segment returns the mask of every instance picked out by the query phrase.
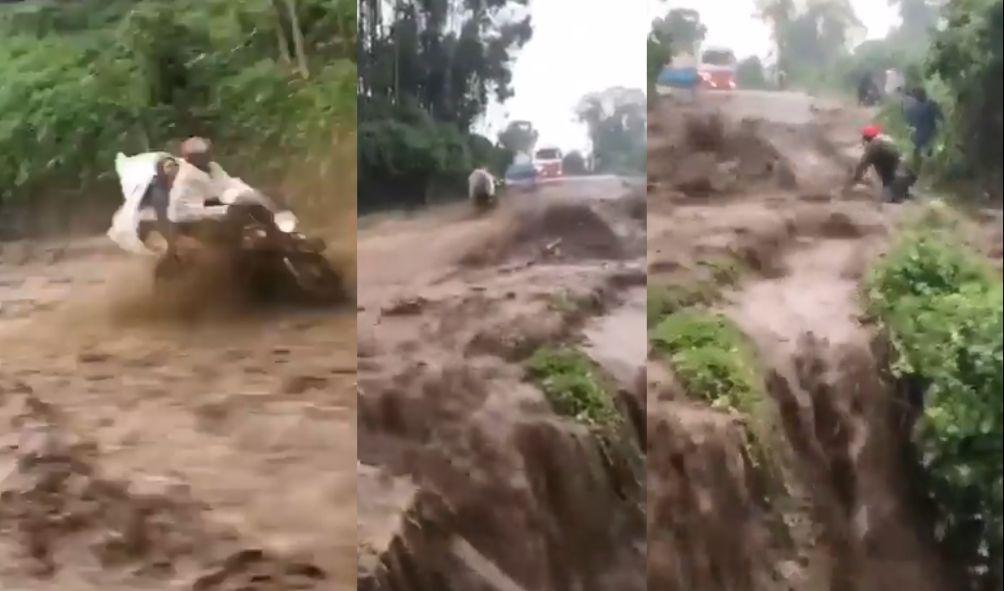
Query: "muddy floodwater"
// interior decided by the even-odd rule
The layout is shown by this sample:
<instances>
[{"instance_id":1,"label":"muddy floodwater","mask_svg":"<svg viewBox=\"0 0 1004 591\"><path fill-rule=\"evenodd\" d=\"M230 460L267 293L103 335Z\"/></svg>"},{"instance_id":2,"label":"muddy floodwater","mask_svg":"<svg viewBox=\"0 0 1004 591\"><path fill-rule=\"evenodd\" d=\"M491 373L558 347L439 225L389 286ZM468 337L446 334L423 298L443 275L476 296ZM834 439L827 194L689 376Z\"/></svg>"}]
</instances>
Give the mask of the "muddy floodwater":
<instances>
[{"instance_id":1,"label":"muddy floodwater","mask_svg":"<svg viewBox=\"0 0 1004 591\"><path fill-rule=\"evenodd\" d=\"M200 317L179 318L152 297L150 262L117 253L101 238L51 243L5 244L0 252L0 474L0 587L7 589L259 589L264 581L278 589L355 589L356 542L355 311L351 304L334 311L220 308Z\"/></svg>"},{"instance_id":2,"label":"muddy floodwater","mask_svg":"<svg viewBox=\"0 0 1004 591\"><path fill-rule=\"evenodd\" d=\"M362 220L359 242L359 467L360 589L445 589L554 590L645 589L643 453L639 435L625 419L617 434L618 444L610 447L594 431L551 408L537 384L527 378L526 361L536 351L549 346L573 347L587 354L610 385L625 418L643 416L645 345L644 310L644 203L641 183L611 177L546 185L537 194L503 196L500 208L479 217L465 203L431 209L412 216L386 215Z\"/></svg>"},{"instance_id":3,"label":"muddy floodwater","mask_svg":"<svg viewBox=\"0 0 1004 591\"><path fill-rule=\"evenodd\" d=\"M874 114L794 93L735 92L684 105L662 98L649 111L648 286L667 294L700 294L675 305L687 313L722 316L743 333L770 399L753 417L716 409L686 392L664 356L654 354L649 363L648 529L651 590L735 589L816 591L826 589L908 589L942 591L955 589L952 565L947 563L933 540L930 515L919 510L901 450L907 445L902 400L886 377L891 355L874 324L866 319L860 297L863 278L893 240L900 223L923 204L880 204L875 187L841 191L861 150L857 132ZM972 227L973 244L1000 265L1000 211L987 210ZM751 456L751 431L757 444L771 450L771 481L764 482L764 464Z\"/></svg>"}]
</instances>

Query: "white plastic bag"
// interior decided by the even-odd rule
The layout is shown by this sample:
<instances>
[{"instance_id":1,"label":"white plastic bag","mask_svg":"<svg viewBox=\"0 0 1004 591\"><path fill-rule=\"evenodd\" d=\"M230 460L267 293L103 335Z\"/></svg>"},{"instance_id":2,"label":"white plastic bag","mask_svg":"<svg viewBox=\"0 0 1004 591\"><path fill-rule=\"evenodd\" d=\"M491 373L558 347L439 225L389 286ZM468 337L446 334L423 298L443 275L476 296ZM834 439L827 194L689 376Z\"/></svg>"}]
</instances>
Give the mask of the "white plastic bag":
<instances>
[{"instance_id":1,"label":"white plastic bag","mask_svg":"<svg viewBox=\"0 0 1004 591\"><path fill-rule=\"evenodd\" d=\"M122 153L117 154L115 164L116 173L119 177L124 203L114 214L111 226L107 234L121 249L138 254L153 255L154 251L146 247L140 239L138 232L140 220L140 206L144 195L156 175L156 165L159 160L170 155L162 152L148 152L129 157Z\"/></svg>"}]
</instances>

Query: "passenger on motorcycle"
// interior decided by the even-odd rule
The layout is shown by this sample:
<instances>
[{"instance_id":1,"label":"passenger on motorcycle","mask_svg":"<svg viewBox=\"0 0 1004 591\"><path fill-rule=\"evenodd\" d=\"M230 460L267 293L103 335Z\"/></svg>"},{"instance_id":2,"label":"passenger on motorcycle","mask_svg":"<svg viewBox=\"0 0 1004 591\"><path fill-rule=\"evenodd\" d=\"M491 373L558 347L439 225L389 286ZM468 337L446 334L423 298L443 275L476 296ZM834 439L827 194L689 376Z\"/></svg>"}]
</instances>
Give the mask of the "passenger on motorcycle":
<instances>
[{"instance_id":1,"label":"passenger on motorcycle","mask_svg":"<svg viewBox=\"0 0 1004 591\"><path fill-rule=\"evenodd\" d=\"M862 130L861 135L865 150L848 184L848 188L860 182L869 168L874 168L882 183L884 200L895 203L900 202L910 197L910 188L916 179L914 174L904 167L900 152L891 138L881 133L881 129L877 126L868 126Z\"/></svg>"},{"instance_id":2,"label":"passenger on motorcycle","mask_svg":"<svg viewBox=\"0 0 1004 591\"><path fill-rule=\"evenodd\" d=\"M167 253L172 256L175 251L175 234L173 224L168 214L171 199L170 194L175 179L179 171L179 163L175 158L167 156L156 162L156 173L140 202L140 209L151 208L155 214L155 220L151 227L145 223L141 223L139 227L139 237L141 241L145 241L151 229L155 228L167 242Z\"/></svg>"}]
</instances>

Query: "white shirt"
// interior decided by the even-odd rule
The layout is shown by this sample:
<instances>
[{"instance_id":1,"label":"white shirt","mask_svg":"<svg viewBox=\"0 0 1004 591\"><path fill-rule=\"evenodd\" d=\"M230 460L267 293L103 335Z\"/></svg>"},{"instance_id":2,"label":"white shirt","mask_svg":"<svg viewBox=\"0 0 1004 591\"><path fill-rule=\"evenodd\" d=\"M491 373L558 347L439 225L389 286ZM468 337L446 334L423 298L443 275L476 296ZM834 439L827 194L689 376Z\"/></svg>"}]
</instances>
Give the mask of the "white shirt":
<instances>
[{"instance_id":1,"label":"white shirt","mask_svg":"<svg viewBox=\"0 0 1004 591\"><path fill-rule=\"evenodd\" d=\"M238 178L232 177L216 162L210 162L208 173L180 158L178 158L179 170L172 187L167 217L176 222L185 222L219 218L226 214L227 205L243 194L255 191ZM214 198L219 200L224 204L207 206L206 201Z\"/></svg>"}]
</instances>

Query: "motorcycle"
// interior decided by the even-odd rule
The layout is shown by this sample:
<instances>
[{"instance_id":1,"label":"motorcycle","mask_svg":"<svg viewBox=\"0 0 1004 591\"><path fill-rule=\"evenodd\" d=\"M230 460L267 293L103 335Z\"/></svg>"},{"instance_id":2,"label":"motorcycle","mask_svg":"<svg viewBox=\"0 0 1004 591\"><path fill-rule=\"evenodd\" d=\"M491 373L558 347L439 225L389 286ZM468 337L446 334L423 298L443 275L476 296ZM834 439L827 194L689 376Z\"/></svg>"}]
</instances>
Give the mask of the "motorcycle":
<instances>
[{"instance_id":1,"label":"motorcycle","mask_svg":"<svg viewBox=\"0 0 1004 591\"><path fill-rule=\"evenodd\" d=\"M298 220L292 212L282 208L262 193L252 190L239 179L234 179L233 187L218 197L206 201L205 205L223 216L232 208L241 208L251 213L222 220L210 220L182 226L174 254L150 246L142 237L150 235L151 212L141 207L142 198L156 174L155 163L163 154L153 153L128 157L119 153L116 163L125 202L116 214L108 234L124 250L158 257L154 270L154 282L158 289L206 271L202 264L208 257L223 262L232 278L250 294L265 298L291 298L319 304L335 303L344 297L341 279L324 255L326 245L323 240L308 237L297 231ZM271 213L271 219L253 213L262 209Z\"/></svg>"},{"instance_id":2,"label":"motorcycle","mask_svg":"<svg viewBox=\"0 0 1004 591\"><path fill-rule=\"evenodd\" d=\"M475 192L471 199L474 208L480 213L486 212L495 208L498 204L500 191L504 185L504 180L492 177L492 182L494 186L492 192L484 191Z\"/></svg>"}]
</instances>

